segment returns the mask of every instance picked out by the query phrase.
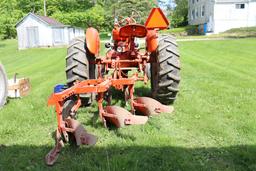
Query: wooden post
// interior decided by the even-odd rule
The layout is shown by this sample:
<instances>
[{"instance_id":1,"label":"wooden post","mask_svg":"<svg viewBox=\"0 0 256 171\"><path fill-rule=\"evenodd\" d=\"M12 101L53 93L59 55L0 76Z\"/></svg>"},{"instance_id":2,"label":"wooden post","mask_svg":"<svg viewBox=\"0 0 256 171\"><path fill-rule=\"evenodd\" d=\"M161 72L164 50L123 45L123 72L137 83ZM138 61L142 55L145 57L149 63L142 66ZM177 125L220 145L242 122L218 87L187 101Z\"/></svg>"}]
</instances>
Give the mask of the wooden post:
<instances>
[{"instance_id":1,"label":"wooden post","mask_svg":"<svg viewBox=\"0 0 256 171\"><path fill-rule=\"evenodd\" d=\"M44 16L47 16L46 5L46 0L44 0Z\"/></svg>"}]
</instances>

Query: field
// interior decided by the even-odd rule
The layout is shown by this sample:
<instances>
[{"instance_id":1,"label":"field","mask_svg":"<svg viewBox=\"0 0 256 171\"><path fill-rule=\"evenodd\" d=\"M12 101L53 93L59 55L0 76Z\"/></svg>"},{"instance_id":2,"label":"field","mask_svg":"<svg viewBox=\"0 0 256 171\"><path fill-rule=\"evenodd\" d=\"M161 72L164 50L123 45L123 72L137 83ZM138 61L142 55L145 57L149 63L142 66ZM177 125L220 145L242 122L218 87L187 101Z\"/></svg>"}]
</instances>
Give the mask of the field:
<instances>
[{"instance_id":1,"label":"field","mask_svg":"<svg viewBox=\"0 0 256 171\"><path fill-rule=\"evenodd\" d=\"M145 126L131 126L116 130L106 130L97 118L97 109L94 103L92 107L79 110L79 120L85 125L87 130L98 137L98 141L95 147L90 148L82 147L78 149L65 146L55 166L47 167L44 163L44 157L54 145L52 135L56 127L56 120L54 109L47 107L47 99L53 90L54 85L65 82L65 48L36 49L20 51L17 50L17 43L14 39L0 42L0 61L4 64L10 78L17 72L20 77L25 76L30 78L32 85L32 91L29 96L22 99L10 99L8 104L0 112L0 170L96 170L118 171L125 170L256 170L256 47L256 39L238 39L234 40L208 41L179 42L182 65L182 79L179 96L174 106L176 111L172 114L164 114L157 117L152 117ZM138 95L148 94L150 87L137 84L136 91Z\"/></svg>"},{"instance_id":2,"label":"field","mask_svg":"<svg viewBox=\"0 0 256 171\"><path fill-rule=\"evenodd\" d=\"M256 27L248 27L234 28L218 34L214 34L206 35L208 36L198 34L198 28L194 26L186 26L184 27L174 28L167 30L162 31L165 33L175 34L179 39L225 39L244 38L255 38L256 36Z\"/></svg>"}]
</instances>

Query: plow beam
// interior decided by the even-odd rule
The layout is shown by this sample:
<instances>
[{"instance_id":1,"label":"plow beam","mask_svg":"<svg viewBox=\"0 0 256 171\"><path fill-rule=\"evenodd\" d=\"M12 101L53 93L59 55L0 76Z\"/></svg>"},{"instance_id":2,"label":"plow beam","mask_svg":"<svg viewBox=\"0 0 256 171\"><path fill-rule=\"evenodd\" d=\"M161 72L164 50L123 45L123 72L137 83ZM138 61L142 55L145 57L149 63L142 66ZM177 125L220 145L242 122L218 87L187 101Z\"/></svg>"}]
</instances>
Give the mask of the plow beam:
<instances>
[{"instance_id":1,"label":"plow beam","mask_svg":"<svg viewBox=\"0 0 256 171\"><path fill-rule=\"evenodd\" d=\"M161 104L161 103L154 99L147 97L139 97L134 100L135 102L134 106L135 110L142 114L147 116L154 115L159 115L161 113L172 113L174 109L173 106L169 106Z\"/></svg>"},{"instance_id":2,"label":"plow beam","mask_svg":"<svg viewBox=\"0 0 256 171\"><path fill-rule=\"evenodd\" d=\"M121 107L117 106L108 106L103 110L107 113L104 114L105 119L115 125L118 128L123 127L126 125L139 125L144 124L148 121L148 117L144 116L138 116L134 115L125 109Z\"/></svg>"}]
</instances>

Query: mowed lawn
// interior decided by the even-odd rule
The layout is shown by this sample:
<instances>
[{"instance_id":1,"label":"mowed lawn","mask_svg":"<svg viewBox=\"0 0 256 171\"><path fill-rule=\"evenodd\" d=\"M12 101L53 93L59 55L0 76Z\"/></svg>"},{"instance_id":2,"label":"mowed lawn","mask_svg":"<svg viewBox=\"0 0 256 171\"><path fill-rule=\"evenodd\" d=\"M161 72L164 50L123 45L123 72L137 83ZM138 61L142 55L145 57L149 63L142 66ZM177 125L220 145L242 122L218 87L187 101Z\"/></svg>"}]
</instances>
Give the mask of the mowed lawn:
<instances>
[{"instance_id":1,"label":"mowed lawn","mask_svg":"<svg viewBox=\"0 0 256 171\"><path fill-rule=\"evenodd\" d=\"M237 40L205 41L179 42L182 62L182 79L179 96L174 106L176 111L172 114L163 114L157 117L152 117L146 125L140 126L131 126L120 129L106 130L97 118L97 105L93 103L93 106L79 111L79 121L84 124L87 130L99 137L96 146L89 148L84 147L76 148L65 146L57 162L53 167L49 167L44 164L44 157L54 145L53 133L56 128L56 115L53 108L47 108L47 99L56 84L65 82L65 48L37 49L17 51L17 44L16 40L0 41L0 59L5 66L10 79L14 73L19 73L20 77L29 77L32 84L32 90L29 96L21 99L11 99L7 105L0 112L0 170L96 170L118 171L123 170L246 170L256 170L256 39L235 39ZM148 93L150 88L139 83L136 88L137 94Z\"/></svg>"}]
</instances>

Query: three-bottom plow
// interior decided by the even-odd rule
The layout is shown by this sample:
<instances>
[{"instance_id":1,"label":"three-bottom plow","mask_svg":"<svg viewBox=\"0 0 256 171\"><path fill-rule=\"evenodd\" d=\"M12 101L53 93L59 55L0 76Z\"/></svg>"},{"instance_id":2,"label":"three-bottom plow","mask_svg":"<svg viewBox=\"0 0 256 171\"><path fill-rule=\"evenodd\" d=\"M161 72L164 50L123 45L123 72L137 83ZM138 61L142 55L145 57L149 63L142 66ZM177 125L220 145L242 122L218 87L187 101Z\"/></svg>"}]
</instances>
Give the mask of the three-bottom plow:
<instances>
[{"instance_id":1,"label":"three-bottom plow","mask_svg":"<svg viewBox=\"0 0 256 171\"><path fill-rule=\"evenodd\" d=\"M134 85L137 80L142 80L146 77L140 78L136 73L130 78L123 78L117 79L109 78L105 79L89 80L78 82L72 87L60 92L52 94L53 95L49 98L48 105L54 105L56 109L57 119L58 123L58 127L56 131L56 146L47 154L46 159L46 163L49 165L53 165L57 158L61 149L64 145L64 142L74 141L78 145L94 145L98 139L94 135L87 133L83 126L76 120L74 119L78 109L81 105L81 100L79 95L87 93L97 93L97 100L100 118L106 128L107 126L107 122L111 123L118 128L122 127L126 125L134 125L145 124L148 120L148 116L155 115L162 113L171 113L173 110L173 108L162 104L156 100L148 97L139 97L134 99ZM130 92L125 96L127 96L131 106L131 112L130 112L123 108L118 106L111 106L108 100L108 106L104 107L103 104L104 98L104 94L109 91L111 87L121 90L125 87ZM137 112L146 116L135 115L135 111L139 111ZM76 97L76 100L68 101L72 97ZM71 106L67 106L70 105L63 102L72 103Z\"/></svg>"},{"instance_id":2,"label":"three-bottom plow","mask_svg":"<svg viewBox=\"0 0 256 171\"><path fill-rule=\"evenodd\" d=\"M68 55L66 59L67 86L59 85L55 87L54 92L48 100L48 105L54 105L56 110L58 126L56 133L56 146L46 155L45 160L48 165L53 165L57 159L60 152L65 143L72 142L78 145L92 145L96 144L97 140L96 136L87 133L85 129L76 119L76 114L80 106L90 104L96 95L96 100L98 104L99 117L106 128L110 123L114 125L118 128L128 125L135 125L144 124L148 121L148 117L152 115L157 115L161 113L172 113L173 107L164 105L155 99L159 99L162 103L169 104L173 102L178 92L178 86L180 79L179 74L180 66L177 45L174 37L170 36L162 36L158 35L158 30L167 28L169 24L168 21L159 8L153 8L145 25L136 24L135 17L138 17L138 13L126 18L122 17L116 21L112 34L113 42L109 43L105 45L108 50L105 57L99 57L99 35L96 29L90 28L87 29L85 39L78 38L72 41L68 49ZM134 97L134 88L136 81L144 81L145 84L149 80L148 75L151 75L151 81L152 95L154 99L149 97ZM111 106L111 88L123 91L125 99L130 105L130 111L118 106ZM146 48L142 53L135 38L145 38ZM133 75L129 76L128 72L132 70ZM104 103L106 99L107 105Z\"/></svg>"}]
</instances>

